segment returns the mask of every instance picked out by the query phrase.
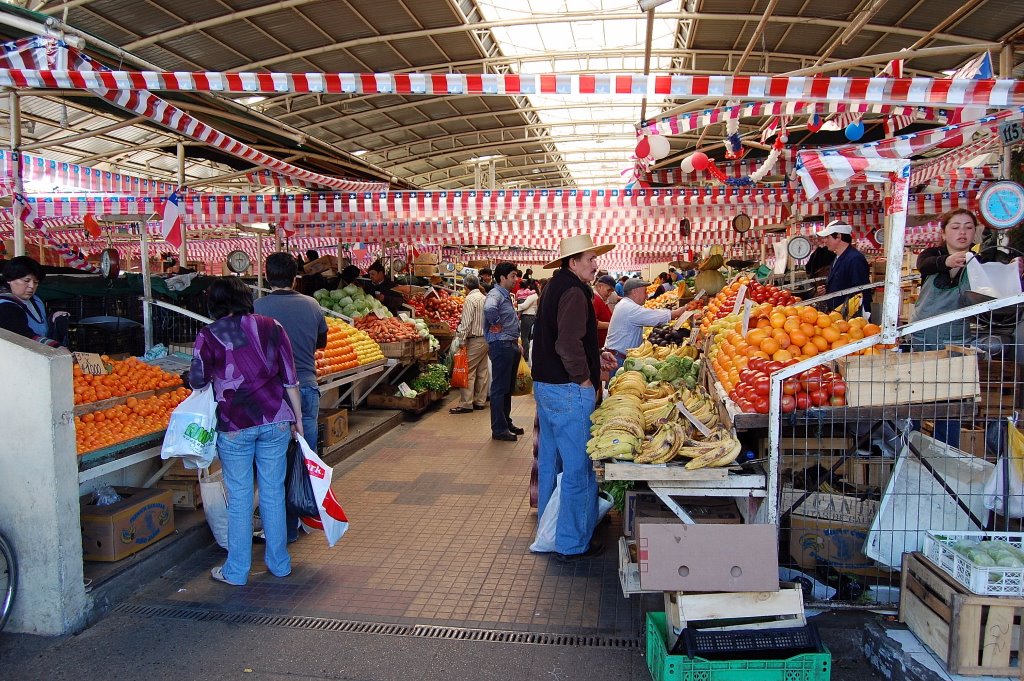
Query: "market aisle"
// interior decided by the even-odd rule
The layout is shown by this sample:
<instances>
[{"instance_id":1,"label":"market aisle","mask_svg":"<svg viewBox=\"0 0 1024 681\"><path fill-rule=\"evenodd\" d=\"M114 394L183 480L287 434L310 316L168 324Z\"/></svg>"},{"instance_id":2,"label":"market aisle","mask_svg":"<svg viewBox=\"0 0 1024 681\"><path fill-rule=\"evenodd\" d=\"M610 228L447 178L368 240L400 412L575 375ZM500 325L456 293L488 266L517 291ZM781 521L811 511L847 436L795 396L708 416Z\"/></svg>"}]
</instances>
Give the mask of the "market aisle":
<instances>
[{"instance_id":1,"label":"market aisle","mask_svg":"<svg viewBox=\"0 0 1024 681\"><path fill-rule=\"evenodd\" d=\"M436 625L561 633L591 633L634 638L641 630L640 597L625 599L620 592L614 538L621 532L616 522L600 529L608 547L602 557L566 566L528 551L535 532L536 512L529 507L528 488L532 458L534 406L531 396L513 400L513 420L528 431L516 444L490 440L489 411L451 416L445 403L416 421L408 421L336 467L334 489L352 523L347 535L331 550L320 535L307 535L291 546L294 563L292 576L279 580L266 573L253 575L245 588L232 588L211 581L208 570L224 559L219 549L206 551L136 596L135 603L164 604L232 612L318 617L369 622ZM261 570L262 546L254 554L254 570Z\"/></svg>"}]
</instances>

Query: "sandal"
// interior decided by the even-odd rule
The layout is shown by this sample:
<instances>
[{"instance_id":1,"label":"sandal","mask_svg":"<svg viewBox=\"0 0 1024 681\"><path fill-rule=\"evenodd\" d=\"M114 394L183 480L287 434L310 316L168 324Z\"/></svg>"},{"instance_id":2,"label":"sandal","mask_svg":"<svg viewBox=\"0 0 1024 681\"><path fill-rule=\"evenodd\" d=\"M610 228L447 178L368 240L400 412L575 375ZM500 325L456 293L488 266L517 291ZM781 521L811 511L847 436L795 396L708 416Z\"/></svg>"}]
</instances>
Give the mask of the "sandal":
<instances>
[{"instance_id":1,"label":"sandal","mask_svg":"<svg viewBox=\"0 0 1024 681\"><path fill-rule=\"evenodd\" d=\"M473 409L460 406L450 408L449 413L454 414L459 414L472 413Z\"/></svg>"}]
</instances>

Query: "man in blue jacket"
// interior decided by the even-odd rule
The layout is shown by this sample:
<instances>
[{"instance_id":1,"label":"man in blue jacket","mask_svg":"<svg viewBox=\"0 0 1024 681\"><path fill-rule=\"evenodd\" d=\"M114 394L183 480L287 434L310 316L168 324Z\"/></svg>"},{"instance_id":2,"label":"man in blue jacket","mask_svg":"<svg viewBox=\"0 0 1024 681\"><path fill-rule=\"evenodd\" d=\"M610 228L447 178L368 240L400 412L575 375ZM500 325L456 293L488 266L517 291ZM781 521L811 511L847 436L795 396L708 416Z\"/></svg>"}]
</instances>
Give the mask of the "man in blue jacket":
<instances>
[{"instance_id":1,"label":"man in blue jacket","mask_svg":"<svg viewBox=\"0 0 1024 681\"><path fill-rule=\"evenodd\" d=\"M517 442L517 435L523 435L525 431L511 422L511 401L520 359L522 355L519 347L520 323L511 291L519 281L520 273L513 263L501 262L494 269L495 284L486 295L484 311L485 338L488 344L491 364L491 377L490 400L492 440Z\"/></svg>"}]
</instances>

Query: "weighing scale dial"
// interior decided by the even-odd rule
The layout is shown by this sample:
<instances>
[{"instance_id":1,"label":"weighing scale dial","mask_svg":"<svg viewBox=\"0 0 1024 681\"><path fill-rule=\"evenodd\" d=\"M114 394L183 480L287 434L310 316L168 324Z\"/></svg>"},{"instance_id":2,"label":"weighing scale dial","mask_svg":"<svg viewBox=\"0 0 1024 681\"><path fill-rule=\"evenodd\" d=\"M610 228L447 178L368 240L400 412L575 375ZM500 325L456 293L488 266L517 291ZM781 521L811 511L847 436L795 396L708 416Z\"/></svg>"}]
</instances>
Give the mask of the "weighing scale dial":
<instances>
[{"instance_id":1,"label":"weighing scale dial","mask_svg":"<svg viewBox=\"0 0 1024 681\"><path fill-rule=\"evenodd\" d=\"M806 258L810 255L812 248L810 241L806 237L797 235L789 239L787 246L787 252L789 256L795 260L802 260Z\"/></svg>"},{"instance_id":2,"label":"weighing scale dial","mask_svg":"<svg viewBox=\"0 0 1024 681\"><path fill-rule=\"evenodd\" d=\"M229 253L227 257L227 266L233 273L241 274L247 271L251 265L251 258L245 251L235 250Z\"/></svg>"},{"instance_id":3,"label":"weighing scale dial","mask_svg":"<svg viewBox=\"0 0 1024 681\"><path fill-rule=\"evenodd\" d=\"M985 222L995 229L1008 229L1018 224L1024 217L1024 187L1013 181L1000 181L988 185L979 196L979 211Z\"/></svg>"},{"instance_id":4,"label":"weighing scale dial","mask_svg":"<svg viewBox=\"0 0 1024 681\"><path fill-rule=\"evenodd\" d=\"M751 219L745 212L733 217L732 224L733 229L738 233L742 234L748 231L751 226Z\"/></svg>"},{"instance_id":5,"label":"weighing scale dial","mask_svg":"<svg viewBox=\"0 0 1024 681\"><path fill-rule=\"evenodd\" d=\"M104 277L112 279L116 278L119 274L120 270L120 259L118 251L112 248L107 248L102 251L100 257L100 268Z\"/></svg>"}]
</instances>

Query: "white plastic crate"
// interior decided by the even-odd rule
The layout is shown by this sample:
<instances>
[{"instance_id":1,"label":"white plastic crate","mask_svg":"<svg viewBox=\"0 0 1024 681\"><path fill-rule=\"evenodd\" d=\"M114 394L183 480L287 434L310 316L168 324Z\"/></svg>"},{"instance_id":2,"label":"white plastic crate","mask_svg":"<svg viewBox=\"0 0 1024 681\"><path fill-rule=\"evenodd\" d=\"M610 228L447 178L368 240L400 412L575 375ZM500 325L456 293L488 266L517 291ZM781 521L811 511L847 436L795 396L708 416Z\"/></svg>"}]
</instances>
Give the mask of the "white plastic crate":
<instances>
[{"instance_id":1,"label":"white plastic crate","mask_svg":"<svg viewBox=\"0 0 1024 681\"><path fill-rule=\"evenodd\" d=\"M1024 533L973 532L959 531L944 532L928 531L925 536L924 549L925 556L972 592L981 595L1024 597L1024 568L985 567L974 564L964 555L953 549L953 545L964 540L979 541L988 540L1002 540L1020 549L1024 547Z\"/></svg>"}]
</instances>

